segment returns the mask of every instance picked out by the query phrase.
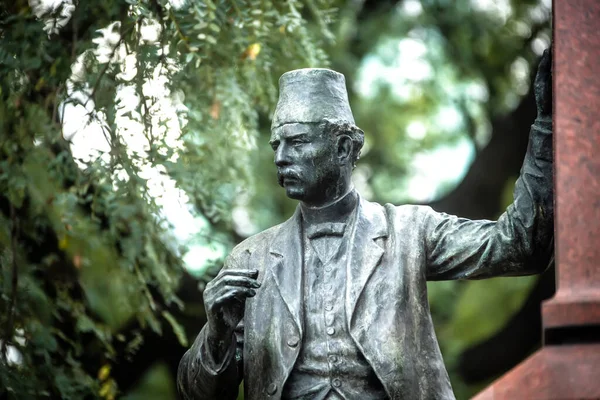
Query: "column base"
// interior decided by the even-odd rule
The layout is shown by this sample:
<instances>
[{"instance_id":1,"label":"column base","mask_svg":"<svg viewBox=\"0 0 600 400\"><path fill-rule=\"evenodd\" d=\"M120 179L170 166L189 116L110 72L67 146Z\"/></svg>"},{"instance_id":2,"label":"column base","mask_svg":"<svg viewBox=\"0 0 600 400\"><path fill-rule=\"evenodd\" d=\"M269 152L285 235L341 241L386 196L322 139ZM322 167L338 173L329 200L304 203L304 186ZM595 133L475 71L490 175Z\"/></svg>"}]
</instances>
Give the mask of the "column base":
<instances>
[{"instance_id":1,"label":"column base","mask_svg":"<svg viewBox=\"0 0 600 400\"><path fill-rule=\"evenodd\" d=\"M595 399L600 399L600 343L593 343L589 344L583 344L552 346L546 346L542 348L516 367L493 383L487 388L475 396L473 400L495 400L536 399L542 400Z\"/></svg>"}]
</instances>

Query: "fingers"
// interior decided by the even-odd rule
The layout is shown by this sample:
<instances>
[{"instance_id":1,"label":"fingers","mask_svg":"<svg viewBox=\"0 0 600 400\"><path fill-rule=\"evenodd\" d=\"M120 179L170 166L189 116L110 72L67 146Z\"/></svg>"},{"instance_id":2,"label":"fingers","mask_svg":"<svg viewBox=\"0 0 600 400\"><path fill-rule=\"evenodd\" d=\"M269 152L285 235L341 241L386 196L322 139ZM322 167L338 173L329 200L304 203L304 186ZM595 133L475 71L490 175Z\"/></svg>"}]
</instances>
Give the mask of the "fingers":
<instances>
[{"instance_id":1,"label":"fingers","mask_svg":"<svg viewBox=\"0 0 600 400\"><path fill-rule=\"evenodd\" d=\"M255 279L242 276L238 276L224 275L219 279L222 284L229 286L237 286L251 288L259 288L260 284Z\"/></svg>"},{"instance_id":2,"label":"fingers","mask_svg":"<svg viewBox=\"0 0 600 400\"><path fill-rule=\"evenodd\" d=\"M544 52L540 61L534 83L534 89L538 116L551 116L552 112L552 50L550 46Z\"/></svg>"},{"instance_id":3,"label":"fingers","mask_svg":"<svg viewBox=\"0 0 600 400\"><path fill-rule=\"evenodd\" d=\"M219 285L224 285L241 286L258 288L260 285L256 280L258 274L258 270L254 269L230 269L228 270L222 270L220 274L214 279L215 283L219 283Z\"/></svg>"},{"instance_id":4,"label":"fingers","mask_svg":"<svg viewBox=\"0 0 600 400\"><path fill-rule=\"evenodd\" d=\"M549 68L551 63L551 57L549 49L545 49L543 54L541 58L540 64L539 68L545 70L546 72Z\"/></svg>"},{"instance_id":5,"label":"fingers","mask_svg":"<svg viewBox=\"0 0 600 400\"><path fill-rule=\"evenodd\" d=\"M551 73L552 61L551 51L551 47L545 49L540 60L538 68L538 76L541 73L545 75L549 75Z\"/></svg>"},{"instance_id":6,"label":"fingers","mask_svg":"<svg viewBox=\"0 0 600 400\"><path fill-rule=\"evenodd\" d=\"M222 270L219 276L231 275L240 276L244 276L255 279L258 277L258 272L260 272L256 269L225 269L227 270Z\"/></svg>"},{"instance_id":7,"label":"fingers","mask_svg":"<svg viewBox=\"0 0 600 400\"><path fill-rule=\"evenodd\" d=\"M258 270L240 269L235 270L225 270L208 284L204 293L205 301L210 304L219 303L223 300L231 299L232 293L249 297L256 295L254 289L260 288L260 283L255 279L258 274ZM240 290L232 292L235 288Z\"/></svg>"},{"instance_id":8,"label":"fingers","mask_svg":"<svg viewBox=\"0 0 600 400\"><path fill-rule=\"evenodd\" d=\"M216 300L217 303L223 303L235 299L242 301L248 297L252 297L256 295L256 291L254 289L242 287L232 287L220 295Z\"/></svg>"},{"instance_id":9,"label":"fingers","mask_svg":"<svg viewBox=\"0 0 600 400\"><path fill-rule=\"evenodd\" d=\"M256 295L256 289L260 288L260 283L256 281L259 271L255 269L226 269L221 271L217 277L207 284L203 294L207 317L210 326L216 327L217 337L220 337L229 330L233 330L243 316L245 300Z\"/></svg>"}]
</instances>

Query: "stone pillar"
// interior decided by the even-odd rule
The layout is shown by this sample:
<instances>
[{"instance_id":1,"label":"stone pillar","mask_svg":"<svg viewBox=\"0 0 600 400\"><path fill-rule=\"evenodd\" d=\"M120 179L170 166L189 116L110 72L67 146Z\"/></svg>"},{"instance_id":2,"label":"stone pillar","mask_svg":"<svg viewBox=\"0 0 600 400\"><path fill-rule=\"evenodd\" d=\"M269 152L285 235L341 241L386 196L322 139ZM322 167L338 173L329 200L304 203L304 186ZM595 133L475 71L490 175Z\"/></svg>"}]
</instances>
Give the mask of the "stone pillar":
<instances>
[{"instance_id":1,"label":"stone pillar","mask_svg":"<svg viewBox=\"0 0 600 400\"><path fill-rule=\"evenodd\" d=\"M554 141L555 185L555 242L557 291L554 297L542 305L544 344L541 349L476 396L475 400L502 399L600 399L600 0L556 0L553 5L554 39L553 53L554 63Z\"/></svg>"}]
</instances>

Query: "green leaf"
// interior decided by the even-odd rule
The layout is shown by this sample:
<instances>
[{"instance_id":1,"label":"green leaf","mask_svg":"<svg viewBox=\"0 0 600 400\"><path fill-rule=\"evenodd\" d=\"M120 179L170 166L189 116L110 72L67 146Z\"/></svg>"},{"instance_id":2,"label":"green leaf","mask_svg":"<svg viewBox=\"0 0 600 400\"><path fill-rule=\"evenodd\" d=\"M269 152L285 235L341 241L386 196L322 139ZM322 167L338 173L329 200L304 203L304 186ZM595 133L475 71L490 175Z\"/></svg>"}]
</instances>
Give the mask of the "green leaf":
<instances>
[{"instance_id":1,"label":"green leaf","mask_svg":"<svg viewBox=\"0 0 600 400\"><path fill-rule=\"evenodd\" d=\"M186 334L184 329L176 320L171 313L167 311L163 311L162 314L164 318L168 321L172 328L180 344L184 347L188 347L188 342Z\"/></svg>"}]
</instances>

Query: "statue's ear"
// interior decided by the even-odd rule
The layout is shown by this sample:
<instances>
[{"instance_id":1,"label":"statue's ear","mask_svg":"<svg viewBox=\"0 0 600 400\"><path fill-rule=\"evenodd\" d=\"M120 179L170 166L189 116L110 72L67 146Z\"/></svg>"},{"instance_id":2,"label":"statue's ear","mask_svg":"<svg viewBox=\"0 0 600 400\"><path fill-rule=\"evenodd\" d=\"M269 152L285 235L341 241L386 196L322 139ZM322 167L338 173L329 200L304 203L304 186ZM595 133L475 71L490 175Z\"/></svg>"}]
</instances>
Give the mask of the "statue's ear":
<instances>
[{"instance_id":1,"label":"statue's ear","mask_svg":"<svg viewBox=\"0 0 600 400\"><path fill-rule=\"evenodd\" d=\"M353 144L352 140L349 135L342 134L337 137L337 143L338 159L341 166L349 162L351 163L352 154L353 150Z\"/></svg>"}]
</instances>

